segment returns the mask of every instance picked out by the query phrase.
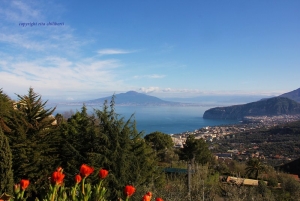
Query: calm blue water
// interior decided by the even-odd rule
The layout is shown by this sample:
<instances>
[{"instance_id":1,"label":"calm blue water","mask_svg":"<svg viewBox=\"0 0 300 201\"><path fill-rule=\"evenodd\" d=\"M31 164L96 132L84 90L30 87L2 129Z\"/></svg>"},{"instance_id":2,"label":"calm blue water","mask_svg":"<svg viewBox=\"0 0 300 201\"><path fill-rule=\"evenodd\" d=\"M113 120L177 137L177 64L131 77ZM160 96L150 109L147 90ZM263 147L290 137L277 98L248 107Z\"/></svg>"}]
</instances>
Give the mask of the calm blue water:
<instances>
[{"instance_id":1,"label":"calm blue water","mask_svg":"<svg viewBox=\"0 0 300 201\"><path fill-rule=\"evenodd\" d=\"M206 126L210 126L226 124L233 124L238 123L238 121L230 120L211 120L203 119L202 117L205 110L209 109L208 107L194 106L183 107L165 106L116 106L114 111L127 119L133 114L137 124L138 131L144 131L145 135L155 131L158 131L169 134L174 134L183 132L188 131L192 131ZM69 112L71 109L75 114L76 110L80 111L82 106L83 105L64 105L58 104L55 113L59 113L64 114L64 112ZM87 106L89 114L93 112L93 108L101 109L101 107L93 106Z\"/></svg>"}]
</instances>

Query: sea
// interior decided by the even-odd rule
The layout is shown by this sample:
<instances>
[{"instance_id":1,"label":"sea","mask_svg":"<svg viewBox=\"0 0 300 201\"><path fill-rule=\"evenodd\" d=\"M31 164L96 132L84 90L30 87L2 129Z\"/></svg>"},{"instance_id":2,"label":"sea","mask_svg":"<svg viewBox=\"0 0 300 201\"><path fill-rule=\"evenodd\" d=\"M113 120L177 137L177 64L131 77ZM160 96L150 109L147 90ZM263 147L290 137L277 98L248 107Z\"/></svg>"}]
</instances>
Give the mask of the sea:
<instances>
[{"instance_id":1,"label":"sea","mask_svg":"<svg viewBox=\"0 0 300 201\"><path fill-rule=\"evenodd\" d=\"M212 126L234 124L240 123L236 120L221 120L203 119L203 115L206 110L212 107L200 106L115 106L115 111L120 117L124 117L125 120L127 120L133 115L132 121L133 120L137 121L136 122L137 131L142 132L146 135L152 132L159 131L168 134L177 134L189 131L193 131L203 127ZM60 104L56 104L56 109L54 115L58 113L65 115L69 115L76 112L81 110L82 105ZM87 105L88 113L92 114L95 108L101 110L103 106L91 106Z\"/></svg>"}]
</instances>

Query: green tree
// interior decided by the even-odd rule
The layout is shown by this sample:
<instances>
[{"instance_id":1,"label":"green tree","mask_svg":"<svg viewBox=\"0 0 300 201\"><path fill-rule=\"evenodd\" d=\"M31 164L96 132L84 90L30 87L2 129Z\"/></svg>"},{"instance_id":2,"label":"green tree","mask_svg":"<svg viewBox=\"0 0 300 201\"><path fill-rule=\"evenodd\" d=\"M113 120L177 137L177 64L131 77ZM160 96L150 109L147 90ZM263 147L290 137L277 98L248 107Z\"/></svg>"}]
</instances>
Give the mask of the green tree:
<instances>
[{"instance_id":1,"label":"green tree","mask_svg":"<svg viewBox=\"0 0 300 201\"><path fill-rule=\"evenodd\" d=\"M13 156L13 165L14 179L17 183L23 178L29 178L36 188L38 188L48 183L47 177L56 165L56 142L52 127L52 123L56 120L51 116L55 109L45 109L46 103L41 100L41 96L33 91L33 88L30 88L27 95L22 96L18 95L18 99L16 103L16 109L12 111L9 121L9 125L12 130L12 132L8 135ZM30 184L30 189L34 186Z\"/></svg>"},{"instance_id":2,"label":"green tree","mask_svg":"<svg viewBox=\"0 0 300 201\"><path fill-rule=\"evenodd\" d=\"M99 162L101 166L107 168L111 173L108 179L108 183L111 195L109 199L115 200L122 195L122 190L125 185L130 183L137 187L155 183L157 184L160 179L160 172L157 168L157 162L155 159L155 155L152 149L145 142L142 137L144 133L136 131L136 125L135 121L132 121L132 117L125 121L123 117L119 118L119 115L115 113L114 102L114 98L112 98L109 108L105 102L102 110L95 110L98 121L100 135L98 141L99 146L96 150L100 155Z\"/></svg>"},{"instance_id":3,"label":"green tree","mask_svg":"<svg viewBox=\"0 0 300 201\"><path fill-rule=\"evenodd\" d=\"M212 159L212 155L209 149L208 150L208 146L206 143L203 139L195 139L195 136L193 135L189 135L187 138L186 142L184 145L184 147L179 150L179 156L181 160L184 160L194 163L194 162L199 163L203 165L211 161Z\"/></svg>"},{"instance_id":4,"label":"green tree","mask_svg":"<svg viewBox=\"0 0 300 201\"><path fill-rule=\"evenodd\" d=\"M173 142L171 136L167 134L161 132L155 131L157 132L153 132L145 136L144 138L147 144L151 146L155 151L160 161L165 161L167 155L170 155L170 151L173 147Z\"/></svg>"},{"instance_id":5,"label":"green tree","mask_svg":"<svg viewBox=\"0 0 300 201\"><path fill-rule=\"evenodd\" d=\"M8 140L7 138L2 131L1 127L0 129L0 193L6 192L10 194L12 194L12 190L14 182L13 181L12 162L12 155Z\"/></svg>"},{"instance_id":6,"label":"green tree","mask_svg":"<svg viewBox=\"0 0 300 201\"><path fill-rule=\"evenodd\" d=\"M12 101L10 99L7 95L3 93L2 89L0 89L0 128L2 128L3 132L9 133L12 130L8 127L7 122L11 112L13 109Z\"/></svg>"},{"instance_id":7,"label":"green tree","mask_svg":"<svg viewBox=\"0 0 300 201\"><path fill-rule=\"evenodd\" d=\"M295 201L293 200L299 200L300 194L300 186L299 182L294 179L291 175L286 174L282 174L280 179L281 181L281 185L283 192L282 194L289 198L289 200Z\"/></svg>"},{"instance_id":8,"label":"green tree","mask_svg":"<svg viewBox=\"0 0 300 201\"><path fill-rule=\"evenodd\" d=\"M66 171L67 177L78 173L78 168L84 163L88 164L95 167L99 167L99 163L101 150L99 150L99 143L100 134L97 130L96 120L94 116L89 116L87 113L87 109L85 105L83 105L80 112L79 110L74 114L65 122L61 121L58 131L62 138L60 145L60 156L61 165Z\"/></svg>"},{"instance_id":9,"label":"green tree","mask_svg":"<svg viewBox=\"0 0 300 201\"><path fill-rule=\"evenodd\" d=\"M254 173L254 178L257 179L258 179L259 174L265 170L266 168L265 166L260 159L256 158L251 158L251 159L247 161L246 165L247 167L245 168L246 172L246 175L249 176L253 175Z\"/></svg>"},{"instance_id":10,"label":"green tree","mask_svg":"<svg viewBox=\"0 0 300 201\"><path fill-rule=\"evenodd\" d=\"M258 181L257 192L263 196L261 197L264 197L269 200L270 196L271 198L272 196L271 190L270 190L265 182L261 180Z\"/></svg>"},{"instance_id":11,"label":"green tree","mask_svg":"<svg viewBox=\"0 0 300 201\"><path fill-rule=\"evenodd\" d=\"M106 101L101 110L96 109L92 115L88 115L84 104L80 112L78 111L65 122L60 124L59 128L62 138L60 156L62 162L61 164L70 180L65 182L73 182L73 176L77 173L79 168L83 162L92 166L97 170L100 168L104 168L108 169L110 173L106 181L109 187L109 199L114 200L121 196L123 187L128 184L133 184L139 192L145 186L152 184L160 184L161 180L161 172L157 168L157 163L155 153L142 137L143 133L136 131L136 122L132 120L133 116L127 120L119 116L115 111L113 98L109 106ZM97 182L99 178L90 176L88 179L92 182ZM141 192L140 195L144 194L146 192ZM140 194L137 192L136 195Z\"/></svg>"}]
</instances>

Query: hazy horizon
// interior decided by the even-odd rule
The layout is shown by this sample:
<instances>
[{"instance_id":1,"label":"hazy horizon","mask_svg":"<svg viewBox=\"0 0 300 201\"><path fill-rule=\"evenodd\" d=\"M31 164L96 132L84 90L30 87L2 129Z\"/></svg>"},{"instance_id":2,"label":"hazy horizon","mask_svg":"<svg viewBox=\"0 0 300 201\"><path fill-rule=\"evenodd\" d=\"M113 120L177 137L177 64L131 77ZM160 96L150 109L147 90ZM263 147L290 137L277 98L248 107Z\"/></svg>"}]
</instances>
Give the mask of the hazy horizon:
<instances>
[{"instance_id":1,"label":"hazy horizon","mask_svg":"<svg viewBox=\"0 0 300 201\"><path fill-rule=\"evenodd\" d=\"M1 0L0 5L0 88L11 97L16 98L15 94L26 94L30 86L45 99L71 101L88 100L133 90L162 98L209 96L242 95L276 96L299 88L300 44L300 1L296 0L284 1L280 0L266 1L255 0L251 1L232 0L228 1L203 1L193 0L188 2L176 0L156 1L140 1L132 0L100 1L92 0L88 2L77 0L68 1L54 0L32 0L28 1L14 0Z\"/></svg>"}]
</instances>

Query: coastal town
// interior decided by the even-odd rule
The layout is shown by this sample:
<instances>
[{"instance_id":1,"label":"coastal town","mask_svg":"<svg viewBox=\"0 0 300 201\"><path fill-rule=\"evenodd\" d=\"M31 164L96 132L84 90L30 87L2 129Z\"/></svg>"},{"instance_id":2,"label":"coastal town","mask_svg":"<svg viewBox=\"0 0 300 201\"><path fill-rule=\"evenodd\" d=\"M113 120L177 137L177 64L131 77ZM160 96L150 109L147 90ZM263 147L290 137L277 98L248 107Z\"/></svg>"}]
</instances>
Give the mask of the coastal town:
<instances>
[{"instance_id":1,"label":"coastal town","mask_svg":"<svg viewBox=\"0 0 300 201\"><path fill-rule=\"evenodd\" d=\"M177 134L172 134L171 137L173 141L175 148L182 148L184 145L186 140L189 135L194 135L196 139L203 139L210 144L210 149L214 152L214 148L213 143L216 143L221 140L228 139L226 140L234 139L239 134L245 133L253 131L260 129L267 129L283 124L300 120L300 115L280 115L276 116L248 116L243 119L240 123L231 125L227 125L209 126L198 129L193 131L189 131ZM258 157L264 159L269 157L273 159L280 159L288 161L293 159L294 157L296 158L298 156L285 156L279 155L275 153L267 156L263 155L258 146L254 144L247 145L247 149L242 143L240 144L234 143L235 147L234 149L225 150L224 152L220 153L213 153L217 157L232 159L234 156L238 159L246 159L249 157ZM245 155L247 157L241 157Z\"/></svg>"},{"instance_id":2,"label":"coastal town","mask_svg":"<svg viewBox=\"0 0 300 201\"><path fill-rule=\"evenodd\" d=\"M205 139L205 141L209 141L218 140L222 138L230 138L234 137L234 135L239 133L244 132L255 129L264 128L270 128L278 125L284 123L292 122L300 120L300 115L280 115L276 116L249 116L245 117L243 121L240 122L240 124L225 125L211 126L204 127L193 131L187 131L182 133L176 134L171 134L173 142L175 147L182 147L188 135L195 135L195 139Z\"/></svg>"}]
</instances>

